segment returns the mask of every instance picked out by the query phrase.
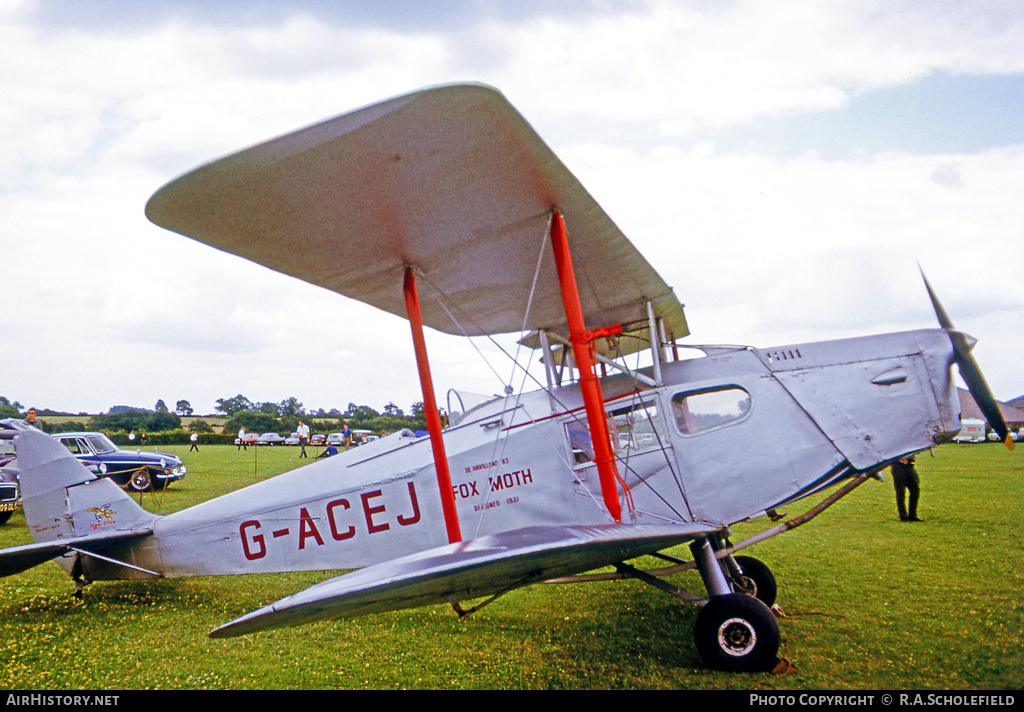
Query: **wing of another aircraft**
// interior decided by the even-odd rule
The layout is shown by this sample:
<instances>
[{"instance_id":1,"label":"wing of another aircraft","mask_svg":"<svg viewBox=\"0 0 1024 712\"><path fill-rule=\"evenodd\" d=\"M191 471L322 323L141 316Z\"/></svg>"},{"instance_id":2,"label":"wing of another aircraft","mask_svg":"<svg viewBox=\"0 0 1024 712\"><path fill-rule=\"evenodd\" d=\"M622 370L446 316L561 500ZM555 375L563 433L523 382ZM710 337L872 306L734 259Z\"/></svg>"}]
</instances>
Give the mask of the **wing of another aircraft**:
<instances>
[{"instance_id":1,"label":"wing of another aircraft","mask_svg":"<svg viewBox=\"0 0 1024 712\"><path fill-rule=\"evenodd\" d=\"M547 329L567 335L557 276L545 237L551 210L560 209L566 221L587 327L591 329L643 320L646 325L645 299L651 300L668 333L677 338L689 334L682 307L668 286L501 93L483 85L452 85L416 92L329 120L210 163L164 186L150 199L145 212L155 224L406 318L402 287L404 270L410 264L445 297L445 304L460 322L457 326L430 289L421 295L424 324L445 333L476 335ZM534 290L534 278L542 248L546 255ZM524 322L531 291L535 296Z\"/></svg>"},{"instance_id":2,"label":"wing of another aircraft","mask_svg":"<svg viewBox=\"0 0 1024 712\"><path fill-rule=\"evenodd\" d=\"M592 570L677 545L719 529L707 523L682 523L661 525L556 526L524 528L432 549L333 578L232 621L212 631L210 637L223 638L326 619L344 618L433 604L449 603L491 595L553 578Z\"/></svg>"}]
</instances>

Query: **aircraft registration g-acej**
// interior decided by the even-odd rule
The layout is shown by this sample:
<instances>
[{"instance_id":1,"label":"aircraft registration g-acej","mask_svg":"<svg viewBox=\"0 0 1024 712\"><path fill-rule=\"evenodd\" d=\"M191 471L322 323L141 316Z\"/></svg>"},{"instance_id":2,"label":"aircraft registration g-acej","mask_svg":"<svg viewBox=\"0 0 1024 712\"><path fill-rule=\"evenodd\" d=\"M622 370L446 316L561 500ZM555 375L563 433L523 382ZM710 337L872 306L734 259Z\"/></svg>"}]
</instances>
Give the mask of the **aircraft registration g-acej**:
<instances>
[{"instance_id":1,"label":"aircraft registration g-acej","mask_svg":"<svg viewBox=\"0 0 1024 712\"><path fill-rule=\"evenodd\" d=\"M0 573L6 576L54 559L81 585L98 580L318 570L351 570L216 628L210 636L221 638L310 622L445 602L465 616L516 588L549 580L637 577L699 606L694 632L697 650L707 666L736 671L767 670L777 662L781 635L773 610L777 585L766 564L735 552L805 522L900 457L944 443L960 430L960 409L951 369L954 362L998 435L1006 439L1007 427L970 352L973 341L955 329L928 287L940 328L769 348L698 345L699 357L680 359L678 340L689 334L682 306L670 288L501 93L480 84L426 89L337 117L202 166L161 188L146 205L147 217L159 226L409 320L430 435L419 437L406 430L168 516L148 513L106 478L96 478L49 435L19 429L16 440L24 509L35 543L0 551ZM425 327L468 337L512 333L544 363L536 388L472 402L464 394L449 424L440 419L423 336ZM832 487L816 507L735 544L730 527ZM663 579L669 572L697 568L707 594L691 594ZM641 571L634 560L647 555L668 561L661 570ZM688 543L686 559L663 552Z\"/></svg>"}]
</instances>

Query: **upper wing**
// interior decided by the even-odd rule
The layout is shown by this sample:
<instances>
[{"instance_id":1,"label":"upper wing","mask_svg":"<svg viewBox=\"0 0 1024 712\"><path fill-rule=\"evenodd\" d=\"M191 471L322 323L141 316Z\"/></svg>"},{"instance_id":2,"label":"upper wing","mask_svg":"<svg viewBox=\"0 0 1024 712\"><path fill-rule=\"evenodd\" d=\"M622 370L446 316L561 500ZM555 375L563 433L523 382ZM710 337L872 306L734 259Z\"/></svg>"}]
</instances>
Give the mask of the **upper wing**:
<instances>
[{"instance_id":1,"label":"upper wing","mask_svg":"<svg viewBox=\"0 0 1024 712\"><path fill-rule=\"evenodd\" d=\"M325 619L333 619L476 598L565 575L588 571L668 548L717 530L716 526L697 522L666 525L631 525L534 527L510 531L470 541L443 546L332 578L215 629L210 637L225 638Z\"/></svg>"},{"instance_id":2,"label":"upper wing","mask_svg":"<svg viewBox=\"0 0 1024 712\"><path fill-rule=\"evenodd\" d=\"M545 232L552 209L562 210L567 226L588 329L645 319L643 300L651 300L670 334L679 338L689 332L677 297L501 93L482 85L455 85L420 91L329 120L207 164L161 188L147 203L146 214L153 223L405 318L402 284L405 267L412 265L444 298L421 286L423 323L442 332L475 335L550 329L565 332L560 292ZM542 249L545 255L535 287L533 283Z\"/></svg>"}]
</instances>

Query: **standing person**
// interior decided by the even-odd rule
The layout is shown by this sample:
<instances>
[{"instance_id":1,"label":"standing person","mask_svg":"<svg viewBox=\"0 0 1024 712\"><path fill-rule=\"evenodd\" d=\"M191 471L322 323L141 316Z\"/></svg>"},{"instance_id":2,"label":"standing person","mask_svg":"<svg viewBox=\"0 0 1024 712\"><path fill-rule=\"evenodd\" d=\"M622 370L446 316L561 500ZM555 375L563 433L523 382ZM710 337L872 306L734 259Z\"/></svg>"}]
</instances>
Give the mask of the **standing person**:
<instances>
[{"instance_id":1,"label":"standing person","mask_svg":"<svg viewBox=\"0 0 1024 712\"><path fill-rule=\"evenodd\" d=\"M300 458L308 458L306 451L306 446L309 442L310 430L308 426L302 421L300 421L297 430L297 434L299 438L299 442L301 447Z\"/></svg>"},{"instance_id":2,"label":"standing person","mask_svg":"<svg viewBox=\"0 0 1024 712\"><path fill-rule=\"evenodd\" d=\"M26 422L31 426L41 431L46 432L43 423L37 417L37 412L34 407L30 407L26 415Z\"/></svg>"},{"instance_id":3,"label":"standing person","mask_svg":"<svg viewBox=\"0 0 1024 712\"><path fill-rule=\"evenodd\" d=\"M901 521L922 522L917 513L920 490L919 476L916 470L914 455L910 455L892 464L891 469L896 496L896 500L899 517ZM905 496L909 492L909 502L905 502Z\"/></svg>"},{"instance_id":4,"label":"standing person","mask_svg":"<svg viewBox=\"0 0 1024 712\"><path fill-rule=\"evenodd\" d=\"M347 422L344 423L341 431L343 439L343 445L347 450L352 444L352 435L351 430Z\"/></svg>"},{"instance_id":5,"label":"standing person","mask_svg":"<svg viewBox=\"0 0 1024 712\"><path fill-rule=\"evenodd\" d=\"M247 449L244 438L245 434L244 427L240 429L238 435L238 450Z\"/></svg>"},{"instance_id":6,"label":"standing person","mask_svg":"<svg viewBox=\"0 0 1024 712\"><path fill-rule=\"evenodd\" d=\"M197 442L198 440L198 436L196 432L193 432L190 437L191 446L190 447L190 452L194 450L198 452Z\"/></svg>"}]
</instances>

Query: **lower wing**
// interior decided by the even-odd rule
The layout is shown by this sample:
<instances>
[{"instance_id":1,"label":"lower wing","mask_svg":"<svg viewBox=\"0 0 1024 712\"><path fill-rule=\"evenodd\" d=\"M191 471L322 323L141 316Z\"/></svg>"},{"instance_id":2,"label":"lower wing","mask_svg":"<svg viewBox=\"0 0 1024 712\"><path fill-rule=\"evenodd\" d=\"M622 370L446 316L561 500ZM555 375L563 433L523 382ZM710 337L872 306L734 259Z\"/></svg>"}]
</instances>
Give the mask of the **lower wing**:
<instances>
[{"instance_id":1,"label":"lower wing","mask_svg":"<svg viewBox=\"0 0 1024 712\"><path fill-rule=\"evenodd\" d=\"M631 525L531 527L439 547L335 577L218 627L209 634L215 638L227 638L275 628L294 626L318 620L343 618L494 595L537 582L591 570L655 552L716 531L721 527L705 523L683 523L660 525Z\"/></svg>"}]
</instances>

